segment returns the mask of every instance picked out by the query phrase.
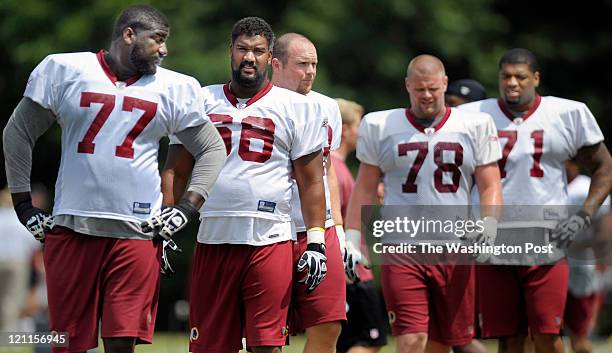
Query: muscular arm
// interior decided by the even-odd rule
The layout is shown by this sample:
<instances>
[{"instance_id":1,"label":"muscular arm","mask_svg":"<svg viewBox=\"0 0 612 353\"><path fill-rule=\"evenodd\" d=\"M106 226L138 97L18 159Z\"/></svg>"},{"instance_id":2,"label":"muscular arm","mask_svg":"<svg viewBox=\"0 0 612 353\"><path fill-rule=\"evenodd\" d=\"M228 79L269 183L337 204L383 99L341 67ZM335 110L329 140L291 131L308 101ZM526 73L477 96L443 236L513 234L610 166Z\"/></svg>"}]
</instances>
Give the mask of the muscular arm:
<instances>
[{"instance_id":1,"label":"muscular arm","mask_svg":"<svg viewBox=\"0 0 612 353\"><path fill-rule=\"evenodd\" d=\"M604 143L599 143L592 146L586 146L579 149L576 158L577 163L585 168L591 173L591 182L588 194L584 204L584 209L593 217L606 197L610 192L612 188L612 159L608 150Z\"/></svg>"},{"instance_id":2,"label":"muscular arm","mask_svg":"<svg viewBox=\"0 0 612 353\"><path fill-rule=\"evenodd\" d=\"M378 203L377 196L377 191L378 183L382 174L380 170L377 166L361 163L359 168L355 186L351 195L348 207L347 208L347 214L344 225L346 229L361 230L361 205L373 205Z\"/></svg>"},{"instance_id":3,"label":"muscular arm","mask_svg":"<svg viewBox=\"0 0 612 353\"><path fill-rule=\"evenodd\" d=\"M331 215L333 220L336 225L340 225L343 224L342 214L341 209L341 199L339 185L336 173L331 158L327 158L327 166L328 184L330 192L331 210Z\"/></svg>"},{"instance_id":4,"label":"muscular arm","mask_svg":"<svg viewBox=\"0 0 612 353\"><path fill-rule=\"evenodd\" d=\"M164 195L164 204L174 204L182 197L190 175L191 182L184 197L197 208L201 207L206 199L224 164L226 155L224 144L219 134L212 124L208 123L187 129L175 134L184 145L171 145L162 175L162 191Z\"/></svg>"},{"instance_id":5,"label":"muscular arm","mask_svg":"<svg viewBox=\"0 0 612 353\"><path fill-rule=\"evenodd\" d=\"M492 216L499 220L501 216L501 206L503 203L503 195L498 164L495 162L484 165L477 166L475 170L475 178L478 188L480 196L481 213L481 217Z\"/></svg>"},{"instance_id":6,"label":"muscular arm","mask_svg":"<svg viewBox=\"0 0 612 353\"><path fill-rule=\"evenodd\" d=\"M303 156L293 161L295 178L297 182L300 198L302 215L307 229L315 227L325 228L325 198L323 182L323 173L322 150L319 151Z\"/></svg>"},{"instance_id":7,"label":"muscular arm","mask_svg":"<svg viewBox=\"0 0 612 353\"><path fill-rule=\"evenodd\" d=\"M56 119L50 110L45 109L35 102L28 98L23 97L13 112L3 132L3 141L6 173L8 185L12 193L13 204L16 205L23 201L31 199L30 192L30 176L32 164L32 153L36 140L47 131Z\"/></svg>"},{"instance_id":8,"label":"muscular arm","mask_svg":"<svg viewBox=\"0 0 612 353\"><path fill-rule=\"evenodd\" d=\"M182 144L171 144L169 147L164 167L161 173L161 188L163 195L163 205L166 206L173 205L177 203L185 192L189 181L189 178L193 169L194 161L193 157Z\"/></svg>"}]
</instances>

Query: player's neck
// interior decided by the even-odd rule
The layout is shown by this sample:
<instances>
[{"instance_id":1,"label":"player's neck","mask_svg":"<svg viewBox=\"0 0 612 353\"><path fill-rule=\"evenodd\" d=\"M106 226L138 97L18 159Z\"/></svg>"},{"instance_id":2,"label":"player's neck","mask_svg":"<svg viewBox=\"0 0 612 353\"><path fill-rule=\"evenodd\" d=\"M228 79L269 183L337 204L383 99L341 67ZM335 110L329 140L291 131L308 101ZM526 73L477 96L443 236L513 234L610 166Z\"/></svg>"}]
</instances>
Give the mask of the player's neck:
<instances>
[{"instance_id":1,"label":"player's neck","mask_svg":"<svg viewBox=\"0 0 612 353\"><path fill-rule=\"evenodd\" d=\"M521 116L525 113L531 110L532 108L536 103L536 97L538 96L534 96L529 102L522 104L513 105L509 104L505 100L503 101L506 106L511 113L516 116Z\"/></svg>"},{"instance_id":2,"label":"player's neck","mask_svg":"<svg viewBox=\"0 0 612 353\"><path fill-rule=\"evenodd\" d=\"M331 151L332 156L333 156L344 161L349 153L348 148L344 143L341 143L340 147L337 149L333 151Z\"/></svg>"},{"instance_id":3,"label":"player's neck","mask_svg":"<svg viewBox=\"0 0 612 353\"><path fill-rule=\"evenodd\" d=\"M120 54L115 54L119 51L114 51L110 52L104 52L104 58L107 64L119 81L125 81L136 76L140 76L136 68L132 67L131 63L125 64L121 59Z\"/></svg>"},{"instance_id":4,"label":"player's neck","mask_svg":"<svg viewBox=\"0 0 612 353\"><path fill-rule=\"evenodd\" d=\"M232 79L229 86L232 93L236 98L251 98L264 88L265 88L269 81L264 79L261 84L253 88L247 87L242 86Z\"/></svg>"}]
</instances>

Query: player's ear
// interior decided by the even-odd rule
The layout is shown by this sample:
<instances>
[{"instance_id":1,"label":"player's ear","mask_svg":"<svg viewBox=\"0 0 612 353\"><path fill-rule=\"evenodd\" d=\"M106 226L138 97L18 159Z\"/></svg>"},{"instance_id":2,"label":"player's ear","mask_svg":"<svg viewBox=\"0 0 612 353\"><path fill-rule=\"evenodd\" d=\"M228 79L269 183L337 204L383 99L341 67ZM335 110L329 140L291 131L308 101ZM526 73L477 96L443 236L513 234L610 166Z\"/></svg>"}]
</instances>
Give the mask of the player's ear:
<instances>
[{"instance_id":1,"label":"player's ear","mask_svg":"<svg viewBox=\"0 0 612 353\"><path fill-rule=\"evenodd\" d=\"M534 87L538 87L540 82L540 75L539 71L536 71L534 74Z\"/></svg>"},{"instance_id":2,"label":"player's ear","mask_svg":"<svg viewBox=\"0 0 612 353\"><path fill-rule=\"evenodd\" d=\"M127 27L123 29L122 34L122 38L124 42L125 43L129 45L133 43L136 35L134 30L130 27Z\"/></svg>"},{"instance_id":3,"label":"player's ear","mask_svg":"<svg viewBox=\"0 0 612 353\"><path fill-rule=\"evenodd\" d=\"M409 81L408 77L405 77L405 87L408 92L409 89Z\"/></svg>"},{"instance_id":4,"label":"player's ear","mask_svg":"<svg viewBox=\"0 0 612 353\"><path fill-rule=\"evenodd\" d=\"M273 70L277 70L280 69L280 64L281 66L280 60L277 58L272 58L271 61L271 65Z\"/></svg>"}]
</instances>

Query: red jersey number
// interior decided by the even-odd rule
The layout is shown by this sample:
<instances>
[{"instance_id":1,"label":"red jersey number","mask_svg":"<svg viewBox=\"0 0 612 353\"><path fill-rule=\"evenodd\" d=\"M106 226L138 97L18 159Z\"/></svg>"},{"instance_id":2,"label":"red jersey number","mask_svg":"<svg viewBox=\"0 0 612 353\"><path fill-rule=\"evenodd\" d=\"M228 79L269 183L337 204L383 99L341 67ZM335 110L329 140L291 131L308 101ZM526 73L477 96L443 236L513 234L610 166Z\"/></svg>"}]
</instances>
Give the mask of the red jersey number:
<instances>
[{"instance_id":1,"label":"red jersey number","mask_svg":"<svg viewBox=\"0 0 612 353\"><path fill-rule=\"evenodd\" d=\"M272 155L274 139L275 125L272 119L249 116L242 120L240 137L238 149L238 155L245 161L250 161L258 163L263 163L270 159ZM232 130L224 126L216 126L225 144L227 156L231 153L232 147ZM220 114L210 114L209 117L213 123L231 124L233 120L232 116ZM263 146L261 151L255 151L251 150L251 142L253 139L263 141Z\"/></svg>"},{"instance_id":2,"label":"red jersey number","mask_svg":"<svg viewBox=\"0 0 612 353\"><path fill-rule=\"evenodd\" d=\"M80 103L80 107L86 108L90 108L92 103L102 104L102 107L96 116L82 139L78 144L77 153L93 154L95 151L95 145L94 140L97 135L105 123L115 107L116 97L108 94L89 92L82 92ZM156 114L157 110L157 103L144 100L137 98L126 96L123 101L122 111L132 112L134 108L141 110L144 112L127 135L122 144L116 147L115 155L118 157L133 159L134 155L133 142L142 132L147 125L152 121Z\"/></svg>"}]
</instances>

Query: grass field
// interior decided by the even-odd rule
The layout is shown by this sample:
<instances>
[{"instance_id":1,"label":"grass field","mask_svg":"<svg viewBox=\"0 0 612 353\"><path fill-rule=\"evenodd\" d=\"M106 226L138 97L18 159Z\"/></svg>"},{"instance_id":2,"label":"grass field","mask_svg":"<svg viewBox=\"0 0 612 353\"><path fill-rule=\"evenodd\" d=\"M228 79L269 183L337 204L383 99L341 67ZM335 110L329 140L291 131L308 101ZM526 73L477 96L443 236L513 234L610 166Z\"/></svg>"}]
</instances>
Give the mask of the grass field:
<instances>
[{"instance_id":1,"label":"grass field","mask_svg":"<svg viewBox=\"0 0 612 353\"><path fill-rule=\"evenodd\" d=\"M155 335L154 344L137 346L136 353L181 353L188 352L188 338L187 334L183 335L179 334L168 334L164 333ZM304 336L291 337L291 345L283 349L284 352L291 353L301 353L304 343ZM612 341L608 342L602 341L595 343L595 349L594 353L612 353ZM0 353L32 353L33 349L28 347L20 348L12 348L0 347ZM391 337L389 342L379 353L394 353L394 344ZM496 343L493 341L487 341L485 342L491 353L496 352ZM96 353L103 353L101 345ZM570 352L569 348L566 348L567 352Z\"/></svg>"}]
</instances>

